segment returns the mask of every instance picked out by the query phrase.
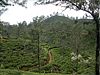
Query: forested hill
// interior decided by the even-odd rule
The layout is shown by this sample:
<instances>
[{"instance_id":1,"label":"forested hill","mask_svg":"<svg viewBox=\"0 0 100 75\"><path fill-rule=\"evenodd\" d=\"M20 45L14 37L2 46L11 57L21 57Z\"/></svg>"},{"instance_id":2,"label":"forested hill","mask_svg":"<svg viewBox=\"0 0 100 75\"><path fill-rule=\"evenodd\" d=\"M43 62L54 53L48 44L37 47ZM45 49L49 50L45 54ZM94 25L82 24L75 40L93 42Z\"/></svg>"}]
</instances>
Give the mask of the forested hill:
<instances>
[{"instance_id":1,"label":"forested hill","mask_svg":"<svg viewBox=\"0 0 100 75\"><path fill-rule=\"evenodd\" d=\"M53 16L49 18L48 17L45 21L44 20L45 24L44 26L47 31L62 31L62 30L66 31L70 31L71 28L69 28L73 25L74 21L66 17L62 16L59 16L55 15L57 16Z\"/></svg>"},{"instance_id":2,"label":"forested hill","mask_svg":"<svg viewBox=\"0 0 100 75\"><path fill-rule=\"evenodd\" d=\"M54 23L59 21L63 23L63 22L69 24L74 24L74 21L77 20L80 22L78 23L89 22L93 21L92 22L94 21L91 19L83 19L85 18L81 19L77 19L73 18L74 19L67 18L69 17L55 15L55 16L50 17L45 20L45 23L50 24L50 23Z\"/></svg>"},{"instance_id":3,"label":"forested hill","mask_svg":"<svg viewBox=\"0 0 100 75\"><path fill-rule=\"evenodd\" d=\"M47 31L45 32L54 31L63 31L70 32L75 24L75 19L71 20L73 19L67 18L69 17L54 15L56 16L50 16L52 17L45 18L44 23L42 25L42 30ZM15 25L11 25L7 22L3 22L3 27L1 24L0 28L2 32L3 33L0 33L1 34L2 34L3 37L14 38L20 38L18 37L23 38L29 38L29 34L30 30L34 27L34 22L30 22L29 24L25 23L27 22L25 21L22 22ZM84 22L84 25L89 24L87 23L91 21L92 24L92 20L88 19L76 19L79 21L79 25L83 24ZM90 27L85 27L88 28ZM34 29L36 29L35 27Z\"/></svg>"},{"instance_id":4,"label":"forested hill","mask_svg":"<svg viewBox=\"0 0 100 75\"><path fill-rule=\"evenodd\" d=\"M48 17L45 21L47 24L52 22L53 23L58 21L65 22L71 24L75 23L73 21L72 19L71 21L71 19L64 16L60 16L57 15L53 16L49 18Z\"/></svg>"},{"instance_id":5,"label":"forested hill","mask_svg":"<svg viewBox=\"0 0 100 75\"><path fill-rule=\"evenodd\" d=\"M53 16L49 18L48 18L43 22L45 22L45 26L43 27L47 30L52 31L60 31L64 30L65 31L71 31L73 27L75 24L76 19L73 19L73 20L69 18L68 17L55 15L56 16ZM84 25L91 23L93 23L92 19L77 19L77 22L79 22L79 25L85 24Z\"/></svg>"}]
</instances>

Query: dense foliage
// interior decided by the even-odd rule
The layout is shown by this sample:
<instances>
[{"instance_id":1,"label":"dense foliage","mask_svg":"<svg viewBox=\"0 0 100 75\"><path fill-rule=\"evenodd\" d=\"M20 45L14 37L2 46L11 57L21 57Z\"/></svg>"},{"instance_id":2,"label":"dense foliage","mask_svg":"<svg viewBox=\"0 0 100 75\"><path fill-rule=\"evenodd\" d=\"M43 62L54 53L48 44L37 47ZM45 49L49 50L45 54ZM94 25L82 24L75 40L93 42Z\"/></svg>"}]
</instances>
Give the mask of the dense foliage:
<instances>
[{"instance_id":1,"label":"dense foliage","mask_svg":"<svg viewBox=\"0 0 100 75\"><path fill-rule=\"evenodd\" d=\"M37 72L39 71L38 66L39 66L38 61L38 55L39 53L40 67L40 72L44 72L48 73L52 72L53 73L58 73L71 74L76 72L80 74L94 74L95 70L95 55L96 37L95 39L96 34L95 25L93 21L94 20L88 19L73 19L73 20L67 17L55 15L55 16L50 17L48 18L44 18L44 16L38 18L41 20L37 21L38 17L33 19L33 22L30 22L30 24L27 24L24 20L22 23L18 23L18 25L10 25L9 23L3 22L0 24L4 23L3 24L0 28L0 34L2 34L3 40L0 40L0 68L3 69L15 69L29 71L33 72ZM49 62L49 57L48 55L50 49L52 55L52 59L51 63L47 63ZM40 51L38 54L38 46ZM74 55L71 55L71 53L74 53ZM39 39L38 37L39 35ZM79 55L79 59L78 57Z\"/></svg>"},{"instance_id":2,"label":"dense foliage","mask_svg":"<svg viewBox=\"0 0 100 75\"><path fill-rule=\"evenodd\" d=\"M24 48L26 47L24 45L25 41L21 40L3 40L1 45L0 56L0 64L2 65L1 68L5 69L9 68L10 69L18 69L18 68L23 70L27 69L26 70L32 69L30 68L25 68L28 67L34 67L32 68L36 67L37 63L38 65L37 59L38 61L37 56L35 52L30 52L29 53L30 49L27 49L27 52ZM43 61L47 59L47 51L45 51L41 50L46 53L43 54L41 51L41 55L40 60L42 64L43 62Z\"/></svg>"}]
</instances>

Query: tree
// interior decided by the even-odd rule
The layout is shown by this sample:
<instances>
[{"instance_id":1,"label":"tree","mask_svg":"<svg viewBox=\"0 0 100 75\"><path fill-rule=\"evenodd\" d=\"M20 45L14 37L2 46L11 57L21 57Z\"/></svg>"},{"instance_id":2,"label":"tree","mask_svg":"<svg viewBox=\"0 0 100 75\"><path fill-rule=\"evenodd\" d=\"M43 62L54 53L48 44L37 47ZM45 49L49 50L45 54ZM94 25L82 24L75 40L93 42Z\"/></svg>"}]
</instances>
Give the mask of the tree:
<instances>
[{"instance_id":1,"label":"tree","mask_svg":"<svg viewBox=\"0 0 100 75\"><path fill-rule=\"evenodd\" d=\"M75 22L75 24L72 30L72 35L73 33L72 39L72 43L73 49L77 50L76 51L76 54L77 56L78 57L79 52L81 43L82 43L81 40L81 36L82 38L81 33L81 28L82 30L81 25L80 26L77 20L75 20L74 24ZM78 72L78 60L80 59L77 58L76 61L76 65L77 63L76 68L76 72Z\"/></svg>"},{"instance_id":2,"label":"tree","mask_svg":"<svg viewBox=\"0 0 100 75\"><path fill-rule=\"evenodd\" d=\"M6 11L9 9L4 7L10 6L14 6L14 4L17 4L22 6L23 7L28 8L26 6L27 0L0 0L0 16Z\"/></svg>"},{"instance_id":3,"label":"tree","mask_svg":"<svg viewBox=\"0 0 100 75\"><path fill-rule=\"evenodd\" d=\"M57 0L48 0L50 1L46 0L39 0L40 3L36 2L36 4L47 4L52 3L56 5L57 7L58 5L65 8L65 11L68 7L69 8L77 10L82 10L90 14L93 18L96 24L96 37L97 39L96 44L97 42L96 51L96 58L95 63L96 61L95 71L95 75L99 75L99 10L100 6L99 3L100 5L99 0L59 0L61 1ZM62 6L63 3L65 6Z\"/></svg>"},{"instance_id":4,"label":"tree","mask_svg":"<svg viewBox=\"0 0 100 75\"><path fill-rule=\"evenodd\" d=\"M21 38L22 34L23 24L22 23L18 23L17 32L17 36L18 34L17 38Z\"/></svg>"},{"instance_id":5,"label":"tree","mask_svg":"<svg viewBox=\"0 0 100 75\"><path fill-rule=\"evenodd\" d=\"M0 7L13 6L15 6L12 4L17 4L22 6L23 7L27 7L25 5L27 1L28 0L9 0L11 1L7 0L0 0Z\"/></svg>"},{"instance_id":6,"label":"tree","mask_svg":"<svg viewBox=\"0 0 100 75\"><path fill-rule=\"evenodd\" d=\"M9 9L7 8L4 8L0 9L0 16L6 11Z\"/></svg>"},{"instance_id":7,"label":"tree","mask_svg":"<svg viewBox=\"0 0 100 75\"><path fill-rule=\"evenodd\" d=\"M64 50L64 48L67 44L68 43L67 40L67 35L66 31L62 30L62 31L55 32L55 34L53 38L55 38L53 41L55 42L55 46L56 44L59 48L59 46L63 47Z\"/></svg>"},{"instance_id":8,"label":"tree","mask_svg":"<svg viewBox=\"0 0 100 75\"><path fill-rule=\"evenodd\" d=\"M26 21L21 22L23 23L18 23L17 30L17 38L24 38L24 39L28 38L27 28L27 24Z\"/></svg>"},{"instance_id":9,"label":"tree","mask_svg":"<svg viewBox=\"0 0 100 75\"><path fill-rule=\"evenodd\" d=\"M0 16L6 11L9 9L5 7L10 6L14 6L14 4L17 4L22 6L23 7L28 8L26 6L27 0L0 0ZM0 19L0 23L1 25L1 21Z\"/></svg>"},{"instance_id":10,"label":"tree","mask_svg":"<svg viewBox=\"0 0 100 75\"><path fill-rule=\"evenodd\" d=\"M31 35L31 41L34 43L36 43L36 48L38 51L37 50L38 55L38 59L39 71L40 74L40 57L39 59L40 53L40 36L43 31L42 29L43 27L44 16L38 17L39 16L33 18L33 23L30 35Z\"/></svg>"},{"instance_id":11,"label":"tree","mask_svg":"<svg viewBox=\"0 0 100 75\"><path fill-rule=\"evenodd\" d=\"M3 29L3 25L1 21L0 22L0 35L2 33Z\"/></svg>"}]
</instances>

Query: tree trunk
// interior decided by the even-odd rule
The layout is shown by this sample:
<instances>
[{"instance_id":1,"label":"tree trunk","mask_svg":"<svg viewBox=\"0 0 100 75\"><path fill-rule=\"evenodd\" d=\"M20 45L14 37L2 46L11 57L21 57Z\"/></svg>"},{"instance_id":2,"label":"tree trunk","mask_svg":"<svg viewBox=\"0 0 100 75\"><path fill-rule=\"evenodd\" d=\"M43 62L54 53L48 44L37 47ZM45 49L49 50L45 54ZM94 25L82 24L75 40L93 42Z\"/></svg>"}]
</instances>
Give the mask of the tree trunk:
<instances>
[{"instance_id":1,"label":"tree trunk","mask_svg":"<svg viewBox=\"0 0 100 75\"><path fill-rule=\"evenodd\" d=\"M39 54L39 33L38 35L38 60L39 70L39 74L40 72L40 65Z\"/></svg>"},{"instance_id":2,"label":"tree trunk","mask_svg":"<svg viewBox=\"0 0 100 75\"><path fill-rule=\"evenodd\" d=\"M96 71L95 75L99 75L99 20L94 18L94 19L96 23L96 37L97 39L96 44L97 42L96 51L96 62L95 73Z\"/></svg>"},{"instance_id":3,"label":"tree trunk","mask_svg":"<svg viewBox=\"0 0 100 75\"><path fill-rule=\"evenodd\" d=\"M78 47L76 51L77 51L77 64L76 71L78 74Z\"/></svg>"}]
</instances>

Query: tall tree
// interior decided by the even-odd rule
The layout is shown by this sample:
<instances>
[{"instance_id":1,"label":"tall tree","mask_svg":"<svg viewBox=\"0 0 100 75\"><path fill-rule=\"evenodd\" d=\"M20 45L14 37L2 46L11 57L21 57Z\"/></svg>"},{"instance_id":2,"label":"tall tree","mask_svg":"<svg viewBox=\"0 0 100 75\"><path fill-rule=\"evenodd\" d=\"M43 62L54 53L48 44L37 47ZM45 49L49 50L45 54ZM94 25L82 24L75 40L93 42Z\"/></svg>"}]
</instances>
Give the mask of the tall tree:
<instances>
[{"instance_id":1,"label":"tall tree","mask_svg":"<svg viewBox=\"0 0 100 75\"><path fill-rule=\"evenodd\" d=\"M99 75L99 15L100 1L98 0L59 0L61 1L57 0L48 0L50 1L46 0L39 0L40 3L36 2L36 4L47 4L52 3L56 5L56 6L60 5L58 6L62 6L62 4L66 5L62 7L65 7L65 11L68 7L69 8L77 10L82 10L90 14L93 18L96 24L96 37L97 39L96 44L97 42L96 51L96 59L95 63L96 61L95 71L95 75Z\"/></svg>"},{"instance_id":2,"label":"tall tree","mask_svg":"<svg viewBox=\"0 0 100 75\"><path fill-rule=\"evenodd\" d=\"M0 0L0 16L6 11L9 9L5 7L8 6L14 6L14 4L17 4L22 6L23 7L28 8L26 6L27 0L21 0L23 1L17 0ZM1 18L0 20L0 25L1 23Z\"/></svg>"},{"instance_id":3,"label":"tall tree","mask_svg":"<svg viewBox=\"0 0 100 75\"><path fill-rule=\"evenodd\" d=\"M22 28L23 30L23 24L22 23L18 23L17 32L17 36L18 34L17 38L21 38Z\"/></svg>"},{"instance_id":4,"label":"tall tree","mask_svg":"<svg viewBox=\"0 0 100 75\"><path fill-rule=\"evenodd\" d=\"M82 38L81 33L81 28L82 30L81 25L80 26L77 20L75 20L75 24L72 30L73 35L72 38L72 42L73 40L72 45L74 48L72 48L76 50L77 59L76 63L77 61L76 65L77 63L76 68L76 72L78 72L78 59L79 61L78 56L79 53L81 42L82 44L81 40L81 36Z\"/></svg>"},{"instance_id":5,"label":"tall tree","mask_svg":"<svg viewBox=\"0 0 100 75\"><path fill-rule=\"evenodd\" d=\"M26 21L21 22L23 23L18 23L17 30L17 36L18 34L17 38L25 38L23 39L28 38L27 28L27 24Z\"/></svg>"},{"instance_id":6,"label":"tall tree","mask_svg":"<svg viewBox=\"0 0 100 75\"><path fill-rule=\"evenodd\" d=\"M3 29L3 25L1 21L0 22L0 35L2 33Z\"/></svg>"},{"instance_id":7,"label":"tall tree","mask_svg":"<svg viewBox=\"0 0 100 75\"><path fill-rule=\"evenodd\" d=\"M33 43L37 42L35 43L37 43L38 55L38 59L39 71L40 74L40 57L39 59L40 53L40 37L42 36L40 36L43 31L42 29L43 27L44 16L38 17L39 16L33 18L33 25L31 26L33 26L31 30L31 37L32 35L31 40L34 41Z\"/></svg>"},{"instance_id":8,"label":"tall tree","mask_svg":"<svg viewBox=\"0 0 100 75\"><path fill-rule=\"evenodd\" d=\"M28 8L26 6L27 0L0 0L0 16L6 11L9 9L5 7L10 6L14 6L14 4L17 4L22 6L23 7ZM1 20L0 18L0 22L1 24Z\"/></svg>"}]
</instances>

